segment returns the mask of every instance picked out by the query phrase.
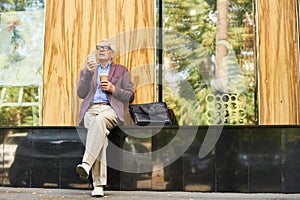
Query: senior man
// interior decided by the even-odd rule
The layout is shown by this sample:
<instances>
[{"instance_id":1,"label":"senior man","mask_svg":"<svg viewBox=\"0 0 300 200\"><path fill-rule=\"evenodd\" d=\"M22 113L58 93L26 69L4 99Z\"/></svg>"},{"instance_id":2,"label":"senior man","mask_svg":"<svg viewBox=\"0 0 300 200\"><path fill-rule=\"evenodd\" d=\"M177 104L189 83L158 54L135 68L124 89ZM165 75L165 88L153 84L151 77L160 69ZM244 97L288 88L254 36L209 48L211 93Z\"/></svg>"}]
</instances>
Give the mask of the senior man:
<instances>
[{"instance_id":1,"label":"senior man","mask_svg":"<svg viewBox=\"0 0 300 200\"><path fill-rule=\"evenodd\" d=\"M77 89L77 93L80 98L84 99L81 106L79 124L84 126L87 130L87 134L85 150L82 161L82 163L77 166L76 171L82 179L88 180L90 170L92 171L93 187L92 196L104 197L104 193L103 188L107 183L106 149L108 144L108 139L107 137L111 130L120 122L124 121L124 115L125 105L133 101L134 97L134 88L127 68L124 66L113 62L113 58L115 55L115 48L109 40L105 39L96 44L96 60L88 60L83 69L81 70L79 84ZM109 77L100 81L102 75Z\"/></svg>"}]
</instances>

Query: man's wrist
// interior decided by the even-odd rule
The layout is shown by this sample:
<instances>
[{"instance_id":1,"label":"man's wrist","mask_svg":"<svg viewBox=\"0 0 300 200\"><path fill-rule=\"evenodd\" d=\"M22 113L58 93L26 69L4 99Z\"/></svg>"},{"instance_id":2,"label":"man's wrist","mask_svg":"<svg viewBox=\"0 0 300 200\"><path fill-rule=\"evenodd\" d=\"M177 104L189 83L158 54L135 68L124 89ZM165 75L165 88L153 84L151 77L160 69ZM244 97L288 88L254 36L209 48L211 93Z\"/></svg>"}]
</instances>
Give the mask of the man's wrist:
<instances>
[{"instance_id":1,"label":"man's wrist","mask_svg":"<svg viewBox=\"0 0 300 200\"><path fill-rule=\"evenodd\" d=\"M112 87L112 92L110 93L114 93L116 90L115 86L113 84Z\"/></svg>"}]
</instances>

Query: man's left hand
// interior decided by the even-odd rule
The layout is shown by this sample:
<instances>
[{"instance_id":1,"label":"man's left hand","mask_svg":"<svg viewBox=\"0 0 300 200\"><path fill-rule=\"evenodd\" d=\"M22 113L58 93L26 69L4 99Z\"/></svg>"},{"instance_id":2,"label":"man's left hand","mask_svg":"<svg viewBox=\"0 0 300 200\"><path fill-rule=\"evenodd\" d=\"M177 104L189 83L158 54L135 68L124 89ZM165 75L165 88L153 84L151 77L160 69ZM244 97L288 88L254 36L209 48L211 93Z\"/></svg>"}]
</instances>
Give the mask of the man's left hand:
<instances>
[{"instance_id":1,"label":"man's left hand","mask_svg":"<svg viewBox=\"0 0 300 200\"><path fill-rule=\"evenodd\" d=\"M101 81L100 85L100 89L107 92L112 93L115 91L115 86L110 82L106 80L102 81Z\"/></svg>"}]
</instances>

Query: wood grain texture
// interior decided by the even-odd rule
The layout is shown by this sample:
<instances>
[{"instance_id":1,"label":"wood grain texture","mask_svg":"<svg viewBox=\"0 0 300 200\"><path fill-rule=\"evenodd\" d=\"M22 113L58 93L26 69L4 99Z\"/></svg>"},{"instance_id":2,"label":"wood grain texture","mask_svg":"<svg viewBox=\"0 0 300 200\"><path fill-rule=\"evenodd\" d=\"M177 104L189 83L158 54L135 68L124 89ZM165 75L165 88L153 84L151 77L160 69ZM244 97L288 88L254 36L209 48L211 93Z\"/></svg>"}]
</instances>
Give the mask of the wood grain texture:
<instances>
[{"instance_id":1,"label":"wood grain texture","mask_svg":"<svg viewBox=\"0 0 300 200\"><path fill-rule=\"evenodd\" d=\"M154 35L152 27L155 25L154 10L155 0L75 0L53 0L47 1L46 10L46 19L44 61L43 112L42 111L43 126L62 126L77 125L79 106L81 102L78 98L76 92L79 73L88 54L95 50L95 45L102 39L107 38L114 40L118 49L115 61L126 66L132 73L132 77L136 90L135 92L136 96L135 102L146 102L153 101L154 96L153 90L154 70L153 66L155 52L153 48L154 42Z\"/></svg>"},{"instance_id":2,"label":"wood grain texture","mask_svg":"<svg viewBox=\"0 0 300 200\"><path fill-rule=\"evenodd\" d=\"M297 35L296 0L287 0L283 1L277 0L258 0L258 20L259 54L259 124L262 125L299 124L299 73L298 46L297 41L299 36Z\"/></svg>"}]
</instances>

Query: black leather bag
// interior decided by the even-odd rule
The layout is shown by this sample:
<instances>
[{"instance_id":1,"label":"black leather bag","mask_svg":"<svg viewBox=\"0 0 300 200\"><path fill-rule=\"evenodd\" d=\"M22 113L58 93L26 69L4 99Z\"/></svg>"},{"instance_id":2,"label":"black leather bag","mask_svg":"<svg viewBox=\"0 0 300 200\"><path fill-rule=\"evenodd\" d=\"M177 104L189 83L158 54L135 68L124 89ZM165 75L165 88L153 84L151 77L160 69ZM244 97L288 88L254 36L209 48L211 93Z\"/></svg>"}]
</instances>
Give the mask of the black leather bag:
<instances>
[{"instance_id":1,"label":"black leather bag","mask_svg":"<svg viewBox=\"0 0 300 200\"><path fill-rule=\"evenodd\" d=\"M165 102L154 102L156 103L138 104L130 104L129 107L129 111L133 120L135 125L141 126L154 125L172 125L172 123L169 114L168 108Z\"/></svg>"}]
</instances>

